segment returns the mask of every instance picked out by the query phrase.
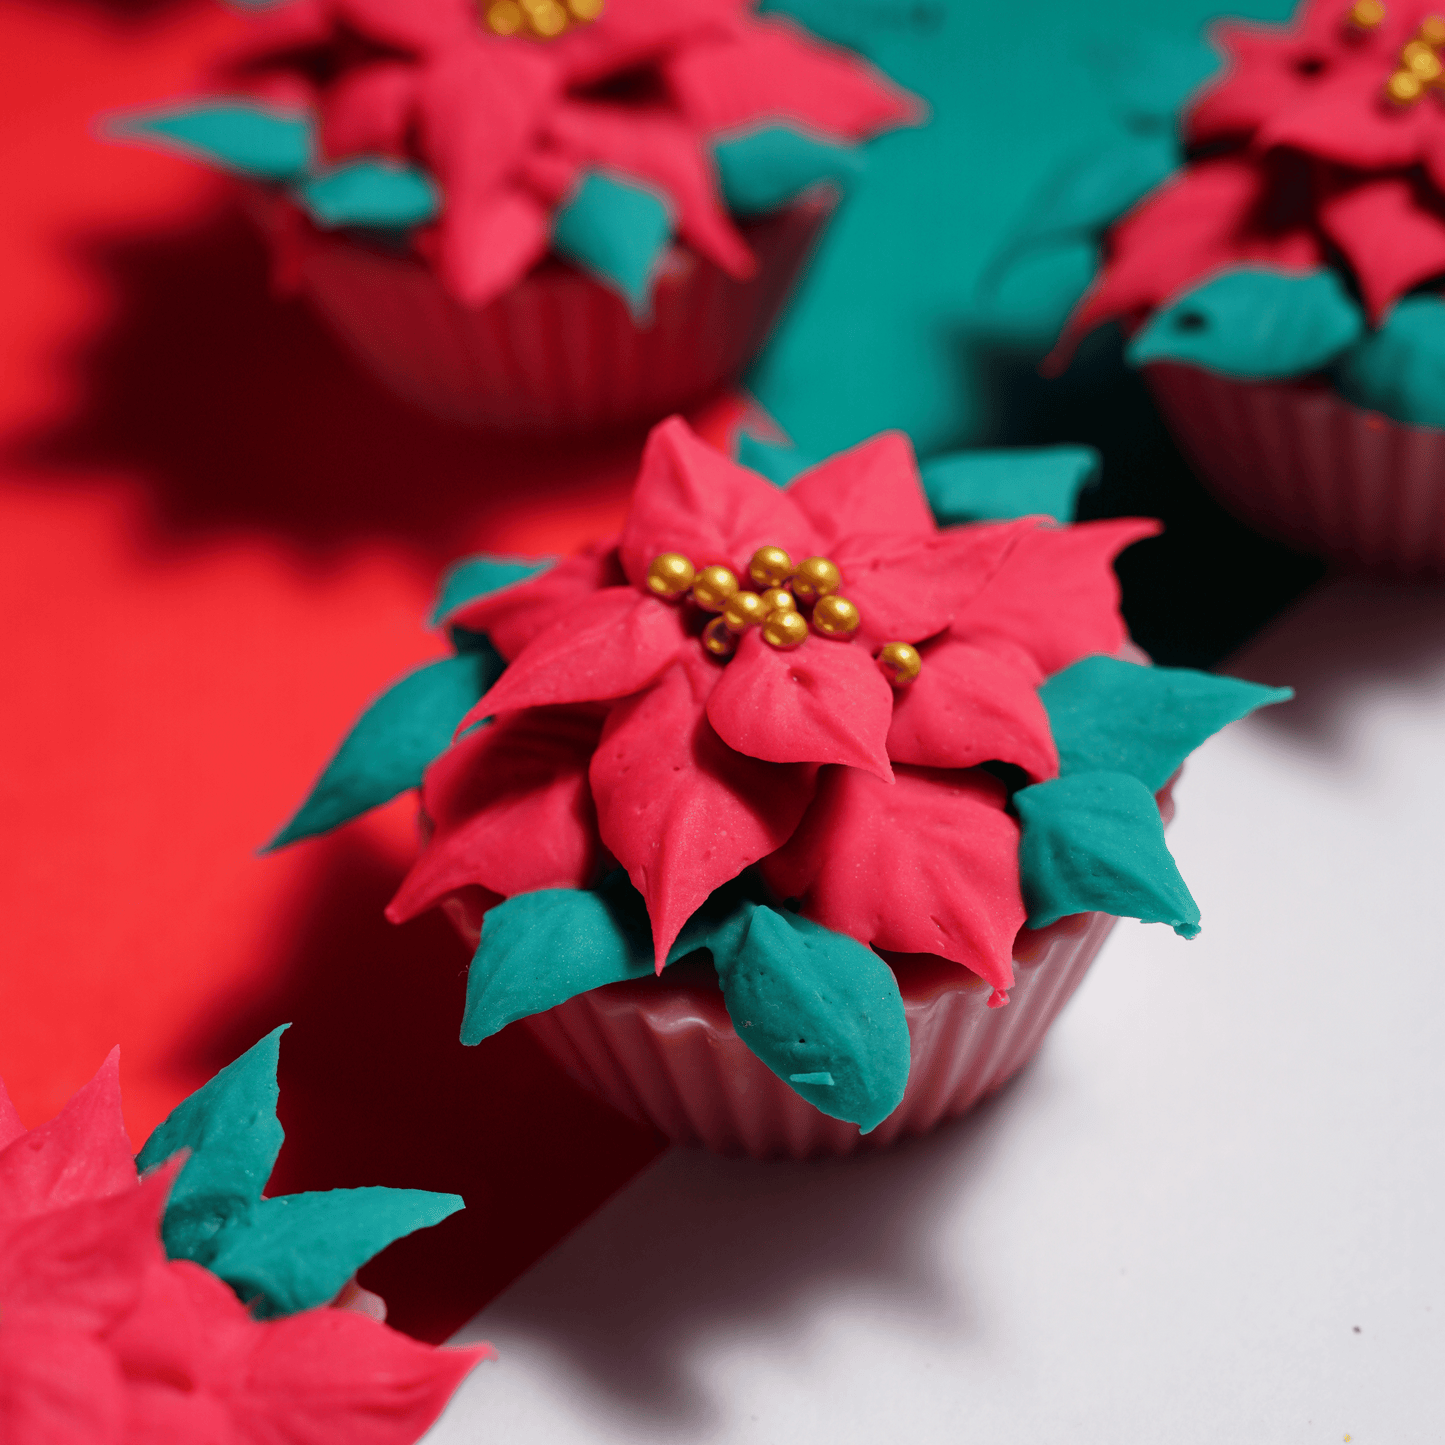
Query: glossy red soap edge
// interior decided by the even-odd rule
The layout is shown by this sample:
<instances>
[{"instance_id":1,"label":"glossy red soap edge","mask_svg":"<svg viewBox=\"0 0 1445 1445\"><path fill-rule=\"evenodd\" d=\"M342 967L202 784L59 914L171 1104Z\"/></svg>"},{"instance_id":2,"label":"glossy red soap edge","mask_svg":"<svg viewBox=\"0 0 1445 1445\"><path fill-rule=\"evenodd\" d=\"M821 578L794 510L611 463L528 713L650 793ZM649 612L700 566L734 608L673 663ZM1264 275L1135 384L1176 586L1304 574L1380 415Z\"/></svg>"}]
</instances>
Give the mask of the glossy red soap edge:
<instances>
[{"instance_id":1,"label":"glossy red soap edge","mask_svg":"<svg viewBox=\"0 0 1445 1445\"><path fill-rule=\"evenodd\" d=\"M1445 430L1411 426L1352 405L1325 383L1316 381L1240 381L1176 363L1155 363L1144 368L1149 387L1166 421L1212 494L1231 512L1263 535L1349 568L1408 574L1445 573Z\"/></svg>"},{"instance_id":2,"label":"glossy red soap edge","mask_svg":"<svg viewBox=\"0 0 1445 1445\"><path fill-rule=\"evenodd\" d=\"M251 210L272 247L280 287L301 293L365 368L394 393L442 420L497 433L579 433L647 423L694 405L741 376L767 339L836 204L836 194L822 187L776 213L740 222L740 229L759 262L755 277L739 282L681 243L670 247L655 285L652 323L639 328L619 296L569 265L549 259L498 299L481 308L468 307L447 293L433 271L421 260L312 226L288 200L253 189Z\"/></svg>"}]
</instances>

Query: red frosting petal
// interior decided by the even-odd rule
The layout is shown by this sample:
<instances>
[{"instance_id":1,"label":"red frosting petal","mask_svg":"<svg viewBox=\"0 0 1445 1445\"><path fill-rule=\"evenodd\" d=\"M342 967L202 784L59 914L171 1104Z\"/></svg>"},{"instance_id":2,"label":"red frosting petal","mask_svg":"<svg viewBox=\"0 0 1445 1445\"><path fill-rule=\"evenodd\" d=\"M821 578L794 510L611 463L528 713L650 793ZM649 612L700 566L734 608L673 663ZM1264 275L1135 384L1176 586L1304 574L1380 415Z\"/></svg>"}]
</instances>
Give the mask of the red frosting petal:
<instances>
[{"instance_id":1,"label":"red frosting petal","mask_svg":"<svg viewBox=\"0 0 1445 1445\"><path fill-rule=\"evenodd\" d=\"M478 34L475 9L463 0L409 0L403 5L394 0L330 0L334 20L376 41L409 51L432 51L462 46L474 41Z\"/></svg>"},{"instance_id":2,"label":"red frosting petal","mask_svg":"<svg viewBox=\"0 0 1445 1445\"><path fill-rule=\"evenodd\" d=\"M406 921L458 888L476 884L504 897L544 888L583 888L594 880L601 861L596 816L587 782L588 761L597 745L601 723L592 709L534 709L511 714L457 741L428 768L423 787L423 811L436 828L386 912L393 922Z\"/></svg>"},{"instance_id":3,"label":"red frosting petal","mask_svg":"<svg viewBox=\"0 0 1445 1445\"><path fill-rule=\"evenodd\" d=\"M104 1198L134 1188L137 1175L122 1116L119 1082L119 1049L113 1049L91 1081L75 1094L54 1119L16 1138L0 1154L0 1223L22 1219L84 1201Z\"/></svg>"},{"instance_id":4,"label":"red frosting petal","mask_svg":"<svg viewBox=\"0 0 1445 1445\"><path fill-rule=\"evenodd\" d=\"M124 1432L130 1421L126 1385L110 1351L85 1332L31 1323L23 1329L0 1329L0 1416L7 1445L107 1445L128 1440ZM223 1437L213 1437L219 1445L233 1445ZM140 1445L147 1437L137 1436L134 1445ZM184 1445L185 1437L173 1444Z\"/></svg>"},{"instance_id":5,"label":"red frosting petal","mask_svg":"<svg viewBox=\"0 0 1445 1445\"><path fill-rule=\"evenodd\" d=\"M893 704L892 691L867 651L857 643L812 637L795 651L782 651L765 644L758 629L751 629L742 639L734 659L725 668L707 703L708 718L727 746L751 757L777 763L837 763L867 770L888 782L893 778L885 747Z\"/></svg>"},{"instance_id":6,"label":"red frosting petal","mask_svg":"<svg viewBox=\"0 0 1445 1445\"><path fill-rule=\"evenodd\" d=\"M764 878L780 897L799 900L805 916L885 951L938 954L967 966L997 988L1006 989L1012 984L1012 945L1025 916L1018 871L1018 826L1006 811L1007 792L1001 783L981 771L956 772L899 766L893 788L856 769L824 769L816 798L789 844L761 864Z\"/></svg>"},{"instance_id":7,"label":"red frosting petal","mask_svg":"<svg viewBox=\"0 0 1445 1445\"><path fill-rule=\"evenodd\" d=\"M648 903L659 973L681 927L712 891L785 842L795 828L815 790L816 767L763 762L733 750L720 740L705 714L706 699L724 672L701 655L676 663L652 689L620 703L611 711L589 771L602 837Z\"/></svg>"},{"instance_id":8,"label":"red frosting petal","mask_svg":"<svg viewBox=\"0 0 1445 1445\"><path fill-rule=\"evenodd\" d=\"M629 580L643 587L649 566L659 554L675 551L687 556L699 567L716 563L745 568L754 551L765 545L781 546L797 560L817 552L817 532L789 494L748 469L738 465L700 439L680 417L672 417L655 427L649 436L620 548L621 563Z\"/></svg>"},{"instance_id":9,"label":"red frosting petal","mask_svg":"<svg viewBox=\"0 0 1445 1445\"><path fill-rule=\"evenodd\" d=\"M460 191L449 196L437 229L439 270L445 284L461 301L479 308L512 286L546 255L550 245L551 218L546 207L531 193L518 187L476 192Z\"/></svg>"},{"instance_id":10,"label":"red frosting petal","mask_svg":"<svg viewBox=\"0 0 1445 1445\"><path fill-rule=\"evenodd\" d=\"M946 638L925 649L923 670L915 681L898 693L888 738L888 750L893 762L943 768L968 768L993 759L1021 767L1034 782L1057 776L1058 760L1047 714L1038 696L1035 680L1014 661L980 648Z\"/></svg>"},{"instance_id":11,"label":"red frosting petal","mask_svg":"<svg viewBox=\"0 0 1445 1445\"><path fill-rule=\"evenodd\" d=\"M319 143L323 157L335 161L359 155L381 154L404 159L418 86L418 71L414 65L400 61L384 61L357 68L343 75L328 89L326 103L320 110Z\"/></svg>"},{"instance_id":12,"label":"red frosting petal","mask_svg":"<svg viewBox=\"0 0 1445 1445\"><path fill-rule=\"evenodd\" d=\"M493 714L533 707L611 699L637 691L655 679L687 644L679 608L625 586L601 590L565 611L525 647L490 690L461 721L458 732Z\"/></svg>"},{"instance_id":13,"label":"red frosting petal","mask_svg":"<svg viewBox=\"0 0 1445 1445\"><path fill-rule=\"evenodd\" d=\"M509 661L517 657L526 645L561 615L597 591L622 585L626 580L619 565L615 548L597 547L584 554L564 558L537 576L501 589L456 609L443 620L473 631L486 633L501 656Z\"/></svg>"},{"instance_id":14,"label":"red frosting petal","mask_svg":"<svg viewBox=\"0 0 1445 1445\"><path fill-rule=\"evenodd\" d=\"M1442 123L1425 105L1406 110L1386 109L1380 95L1387 70L1371 75L1352 67L1315 86L1306 100L1266 119L1257 132L1255 146L1261 150L1274 146L1287 146L1326 160L1361 169L1396 168L1410 165L1420 157L1423 135Z\"/></svg>"},{"instance_id":15,"label":"red frosting petal","mask_svg":"<svg viewBox=\"0 0 1445 1445\"><path fill-rule=\"evenodd\" d=\"M1002 647L1024 646L1047 676L1092 653L1115 654L1127 639L1127 630L1119 613L1120 589L1110 562L1124 547L1161 531L1160 523L1149 519L1124 519L1037 529L1024 535L1010 552L992 582L953 622L952 637L998 652Z\"/></svg>"},{"instance_id":16,"label":"red frosting petal","mask_svg":"<svg viewBox=\"0 0 1445 1445\"><path fill-rule=\"evenodd\" d=\"M883 432L806 470L788 486L788 495L814 526L821 553L841 562L843 556L867 556L877 548L880 539L898 537L919 540L931 539L939 532L923 489L911 440L903 431Z\"/></svg>"}]
</instances>

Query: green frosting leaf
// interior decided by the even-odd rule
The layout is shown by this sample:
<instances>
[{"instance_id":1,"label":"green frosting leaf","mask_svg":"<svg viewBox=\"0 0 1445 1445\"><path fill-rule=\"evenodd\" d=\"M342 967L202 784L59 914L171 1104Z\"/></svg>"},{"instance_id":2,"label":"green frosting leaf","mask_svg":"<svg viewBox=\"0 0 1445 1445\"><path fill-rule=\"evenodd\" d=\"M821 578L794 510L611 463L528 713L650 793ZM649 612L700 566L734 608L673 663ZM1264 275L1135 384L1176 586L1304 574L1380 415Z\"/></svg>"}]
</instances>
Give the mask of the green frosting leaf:
<instances>
[{"instance_id":1,"label":"green frosting leaf","mask_svg":"<svg viewBox=\"0 0 1445 1445\"><path fill-rule=\"evenodd\" d=\"M795 478L822 459L799 451L790 446L766 442L744 432L739 434L737 458L740 464L758 473L779 487L785 487Z\"/></svg>"},{"instance_id":2,"label":"green frosting leaf","mask_svg":"<svg viewBox=\"0 0 1445 1445\"><path fill-rule=\"evenodd\" d=\"M1007 519L1032 515L1047 515L1061 522L1072 521L1079 492L1098 472L1101 457L1092 447L1065 445L1041 448L970 451L937 457L922 464L921 475L932 511L940 525Z\"/></svg>"},{"instance_id":3,"label":"green frosting leaf","mask_svg":"<svg viewBox=\"0 0 1445 1445\"><path fill-rule=\"evenodd\" d=\"M168 1255L208 1264L218 1248L218 1237L229 1224L245 1221L271 1174L285 1134L275 1115L278 1095L276 1078L280 1037L289 1025L282 1025L266 1036L175 1108L150 1136L137 1157L137 1167L144 1172L161 1165L185 1148L191 1153L169 1196L161 1230Z\"/></svg>"},{"instance_id":4,"label":"green frosting leaf","mask_svg":"<svg viewBox=\"0 0 1445 1445\"><path fill-rule=\"evenodd\" d=\"M1155 313L1129 344L1125 358L1135 367L1158 361L1172 361L1196 366L1227 376L1249 379L1293 377L1325 367L1358 341L1364 330L1364 316L1333 270L1319 269L1299 275L1254 266L1225 271Z\"/></svg>"},{"instance_id":5,"label":"green frosting leaf","mask_svg":"<svg viewBox=\"0 0 1445 1445\"><path fill-rule=\"evenodd\" d=\"M427 765L449 746L457 725L503 671L504 663L490 646L479 644L455 656L428 664L407 675L369 706L350 732L297 813L267 846L267 851L327 831L419 785Z\"/></svg>"},{"instance_id":6,"label":"green frosting leaf","mask_svg":"<svg viewBox=\"0 0 1445 1445\"><path fill-rule=\"evenodd\" d=\"M553 558L531 561L483 554L464 559L450 567L443 575L429 625L438 628L454 613L466 604L536 575L553 565Z\"/></svg>"},{"instance_id":7,"label":"green frosting leaf","mask_svg":"<svg viewBox=\"0 0 1445 1445\"><path fill-rule=\"evenodd\" d=\"M1137 29L1124 41L1091 40L1083 46L1083 58L1097 72L1107 95L1124 121L1138 129L1173 130L1178 111L1193 92L1220 68L1220 57L1200 36L1179 37L1160 31Z\"/></svg>"},{"instance_id":8,"label":"green frosting leaf","mask_svg":"<svg viewBox=\"0 0 1445 1445\"><path fill-rule=\"evenodd\" d=\"M337 1295L356 1270L394 1240L437 1223L464 1207L461 1196L417 1190L372 1187L297 1194L259 1200L246 1227L227 1230L209 1267L262 1317L290 1314L327 1303Z\"/></svg>"},{"instance_id":9,"label":"green frosting leaf","mask_svg":"<svg viewBox=\"0 0 1445 1445\"><path fill-rule=\"evenodd\" d=\"M245 102L205 102L117 118L109 127L116 136L154 141L236 173L268 180L286 180L303 174L311 162L315 149L313 120L308 114Z\"/></svg>"},{"instance_id":10,"label":"green frosting leaf","mask_svg":"<svg viewBox=\"0 0 1445 1445\"><path fill-rule=\"evenodd\" d=\"M674 210L669 200L637 181L591 169L583 174L580 185L553 218L552 247L622 296L637 321L650 318L652 284L672 235Z\"/></svg>"},{"instance_id":11,"label":"green frosting leaf","mask_svg":"<svg viewBox=\"0 0 1445 1445\"><path fill-rule=\"evenodd\" d=\"M1336 383L1346 398L1364 408L1378 411L1406 424L1445 428L1445 301L1433 294L1405 297L1391 310L1382 325L1339 359L1334 372Z\"/></svg>"},{"instance_id":12,"label":"green frosting leaf","mask_svg":"<svg viewBox=\"0 0 1445 1445\"><path fill-rule=\"evenodd\" d=\"M362 159L307 177L294 188L297 198L320 226L330 228L353 226L401 230L428 222L441 212L442 193L429 175L416 166L383 159Z\"/></svg>"},{"instance_id":13,"label":"green frosting leaf","mask_svg":"<svg viewBox=\"0 0 1445 1445\"><path fill-rule=\"evenodd\" d=\"M714 151L722 192L729 209L739 217L775 211L818 182L830 181L845 189L864 171L864 160L854 148L817 140L787 127L768 127L716 144Z\"/></svg>"},{"instance_id":14,"label":"green frosting leaf","mask_svg":"<svg viewBox=\"0 0 1445 1445\"><path fill-rule=\"evenodd\" d=\"M1228 724L1261 707L1290 699L1293 691L1188 669L1141 666L1106 656L1090 656L1053 675L1038 690L1059 752L1061 776L1099 771L1128 773L1156 794L1195 748Z\"/></svg>"},{"instance_id":15,"label":"green frosting leaf","mask_svg":"<svg viewBox=\"0 0 1445 1445\"><path fill-rule=\"evenodd\" d=\"M739 1037L760 1060L824 1114L857 1123L865 1134L882 1122L901 1102L909 1074L910 1040L901 995L891 970L877 955L857 941L804 918L763 906L753 906L740 947L732 958L715 959L727 1009Z\"/></svg>"},{"instance_id":16,"label":"green frosting leaf","mask_svg":"<svg viewBox=\"0 0 1445 1445\"><path fill-rule=\"evenodd\" d=\"M1118 772L1086 772L1058 778L1019 790L1012 798L1023 826L1018 858L1029 927L1040 928L1066 916L1092 911L1168 924L1187 939L1199 933L1200 913L1165 845L1162 823L1152 791L1136 777Z\"/></svg>"}]
</instances>

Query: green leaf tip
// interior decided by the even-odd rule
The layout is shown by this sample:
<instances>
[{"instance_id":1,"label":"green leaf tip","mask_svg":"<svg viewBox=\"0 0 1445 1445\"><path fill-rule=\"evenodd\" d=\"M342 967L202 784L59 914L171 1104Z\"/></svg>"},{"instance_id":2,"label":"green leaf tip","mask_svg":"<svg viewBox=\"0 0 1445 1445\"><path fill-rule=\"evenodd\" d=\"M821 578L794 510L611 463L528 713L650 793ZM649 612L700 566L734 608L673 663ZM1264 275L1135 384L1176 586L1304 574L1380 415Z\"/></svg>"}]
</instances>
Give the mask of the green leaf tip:
<instances>
[{"instance_id":1,"label":"green leaf tip","mask_svg":"<svg viewBox=\"0 0 1445 1445\"><path fill-rule=\"evenodd\" d=\"M816 139L788 127L771 125L714 144L713 154L724 199L733 215L748 216L768 213L782 208L814 185L830 182L845 190L859 178L866 166L862 155L854 148Z\"/></svg>"},{"instance_id":2,"label":"green leaf tip","mask_svg":"<svg viewBox=\"0 0 1445 1445\"><path fill-rule=\"evenodd\" d=\"M1199 933L1200 912L1167 849L1155 796L1137 777L1117 772L1086 772L1037 784L1018 791L1012 799L1022 825L1019 853L1021 879L1030 928L1042 928L1066 916L1095 911L1167 924L1186 939Z\"/></svg>"},{"instance_id":3,"label":"green leaf tip","mask_svg":"<svg viewBox=\"0 0 1445 1445\"><path fill-rule=\"evenodd\" d=\"M289 180L303 175L315 155L315 124L309 113L268 106L249 101L206 101L114 116L105 124L106 133L116 138L152 142L241 175L266 180Z\"/></svg>"},{"instance_id":4,"label":"green leaf tip","mask_svg":"<svg viewBox=\"0 0 1445 1445\"><path fill-rule=\"evenodd\" d=\"M921 464L921 476L929 504L940 527L979 521L1002 521L1026 516L1047 515L1064 524L1073 520L1079 493L1098 473L1102 459L1094 448L1081 445L1062 445L1039 448L985 449L935 457Z\"/></svg>"},{"instance_id":5,"label":"green leaf tip","mask_svg":"<svg viewBox=\"0 0 1445 1445\"><path fill-rule=\"evenodd\" d=\"M323 228L357 227L403 231L434 219L442 209L442 193L434 180L424 171L414 165L382 158L365 158L312 174L294 184L293 193L315 222Z\"/></svg>"},{"instance_id":6,"label":"green leaf tip","mask_svg":"<svg viewBox=\"0 0 1445 1445\"><path fill-rule=\"evenodd\" d=\"M434 628L441 626L466 605L539 574L554 565L555 558L532 559L513 558L482 554L458 561L443 574L428 625Z\"/></svg>"},{"instance_id":7,"label":"green leaf tip","mask_svg":"<svg viewBox=\"0 0 1445 1445\"><path fill-rule=\"evenodd\" d=\"M1381 325L1339 359L1333 377L1342 394L1357 406L1380 412L1408 425L1445 429L1445 301L1433 293L1406 296L1393 307Z\"/></svg>"},{"instance_id":8,"label":"green leaf tip","mask_svg":"<svg viewBox=\"0 0 1445 1445\"><path fill-rule=\"evenodd\" d=\"M652 287L673 233L674 204L652 186L637 179L594 169L585 171L568 200L554 213L552 247L622 297L638 323L650 321Z\"/></svg>"},{"instance_id":9,"label":"green leaf tip","mask_svg":"<svg viewBox=\"0 0 1445 1445\"><path fill-rule=\"evenodd\" d=\"M737 440L737 459L740 464L759 474L780 487L785 487L796 477L816 464L821 459L787 445L768 442L742 431Z\"/></svg>"}]
</instances>

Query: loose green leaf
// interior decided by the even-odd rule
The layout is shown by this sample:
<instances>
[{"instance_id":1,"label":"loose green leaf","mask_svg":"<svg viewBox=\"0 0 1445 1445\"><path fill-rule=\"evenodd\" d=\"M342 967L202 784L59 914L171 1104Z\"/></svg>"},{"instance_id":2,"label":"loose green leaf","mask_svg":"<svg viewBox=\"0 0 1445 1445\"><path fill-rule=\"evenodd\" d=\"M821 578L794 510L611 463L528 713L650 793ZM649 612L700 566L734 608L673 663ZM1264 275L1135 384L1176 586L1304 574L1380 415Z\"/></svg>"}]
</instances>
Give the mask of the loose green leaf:
<instances>
[{"instance_id":1,"label":"loose green leaf","mask_svg":"<svg viewBox=\"0 0 1445 1445\"><path fill-rule=\"evenodd\" d=\"M738 460L740 464L758 473L779 487L786 487L794 478L814 465L822 459L788 446L763 441L743 431L738 438Z\"/></svg>"},{"instance_id":2,"label":"loose green leaf","mask_svg":"<svg viewBox=\"0 0 1445 1445\"><path fill-rule=\"evenodd\" d=\"M304 174L315 153L314 122L308 114L247 102L205 102L120 117L110 122L109 131L118 137L153 141L239 174L269 180L287 180Z\"/></svg>"},{"instance_id":3,"label":"loose green leaf","mask_svg":"<svg viewBox=\"0 0 1445 1445\"><path fill-rule=\"evenodd\" d=\"M650 318L652 285L673 232L673 207L669 199L639 181L594 170L585 172L578 187L553 218L552 247L622 296L639 323Z\"/></svg>"},{"instance_id":4,"label":"loose green leaf","mask_svg":"<svg viewBox=\"0 0 1445 1445\"><path fill-rule=\"evenodd\" d=\"M401 230L426 223L440 214L442 198L438 186L427 173L415 166L385 159L361 159L305 178L294 187L296 197L318 225L328 228L351 226Z\"/></svg>"},{"instance_id":5,"label":"loose green leaf","mask_svg":"<svg viewBox=\"0 0 1445 1445\"><path fill-rule=\"evenodd\" d=\"M276 1078L280 1036L289 1025L282 1024L176 1107L150 1136L137 1157L137 1167L144 1172L163 1164L184 1148L191 1152L168 1198L161 1229L168 1256L208 1264L218 1247L218 1237L228 1225L246 1220L265 1187L285 1135L275 1115L278 1093Z\"/></svg>"},{"instance_id":6,"label":"loose green leaf","mask_svg":"<svg viewBox=\"0 0 1445 1445\"><path fill-rule=\"evenodd\" d=\"M1039 690L1059 753L1061 775L1095 772L1122 772L1138 778L1151 792L1158 792L1192 751L1219 730L1258 708L1287 700L1294 695L1289 688L1274 688L1190 669L1141 666L1105 656L1091 656L1050 677Z\"/></svg>"},{"instance_id":7,"label":"loose green leaf","mask_svg":"<svg viewBox=\"0 0 1445 1445\"><path fill-rule=\"evenodd\" d=\"M805 919L764 906L752 908L744 941L733 959L717 960L726 1006L739 1037L769 1068L824 1114L857 1123L865 1134L882 1122L901 1102L909 1074L910 1040L899 988L889 967L866 946Z\"/></svg>"},{"instance_id":8,"label":"loose green leaf","mask_svg":"<svg viewBox=\"0 0 1445 1445\"><path fill-rule=\"evenodd\" d=\"M417 1190L371 1187L289 1195L260 1201L247 1227L226 1230L209 1268L232 1287L262 1317L290 1314L330 1302L359 1268L394 1240L435 1224L464 1207L461 1196Z\"/></svg>"},{"instance_id":9,"label":"loose green leaf","mask_svg":"<svg viewBox=\"0 0 1445 1445\"><path fill-rule=\"evenodd\" d=\"M1445 428L1445 301L1433 294L1405 297L1390 312L1380 327L1343 355L1335 369L1335 380L1342 393L1357 405L1411 425Z\"/></svg>"},{"instance_id":10,"label":"loose green leaf","mask_svg":"<svg viewBox=\"0 0 1445 1445\"><path fill-rule=\"evenodd\" d=\"M788 127L768 127L715 144L714 154L724 199L734 215L746 216L771 212L786 205L811 186L827 180L845 189L864 171L863 157L853 148L814 139Z\"/></svg>"},{"instance_id":11,"label":"loose green leaf","mask_svg":"<svg viewBox=\"0 0 1445 1445\"><path fill-rule=\"evenodd\" d=\"M1099 472L1100 456L1091 446L1062 446L971 451L935 457L921 466L923 485L939 525L1004 520L1033 515L1047 515L1061 522L1072 521L1079 492Z\"/></svg>"},{"instance_id":12,"label":"loose green leaf","mask_svg":"<svg viewBox=\"0 0 1445 1445\"><path fill-rule=\"evenodd\" d=\"M1136 777L1119 772L1087 772L1059 778L1019 790L1012 798L1023 826L1018 858L1029 927L1041 928L1066 916L1092 911L1168 924L1186 938L1198 934L1200 913L1167 849L1157 805L1150 789Z\"/></svg>"},{"instance_id":13,"label":"loose green leaf","mask_svg":"<svg viewBox=\"0 0 1445 1445\"><path fill-rule=\"evenodd\" d=\"M1327 366L1359 340L1364 330L1364 316L1333 270L1320 269L1304 273L1286 273L1262 267L1243 267L1223 272L1155 313L1129 344L1125 358L1136 367L1159 361L1179 362L1241 379L1266 379L1299 376Z\"/></svg>"},{"instance_id":14,"label":"loose green leaf","mask_svg":"<svg viewBox=\"0 0 1445 1445\"><path fill-rule=\"evenodd\" d=\"M504 664L492 648L480 646L421 667L396 684L368 707L334 756L298 812L267 846L267 851L327 831L419 785L427 765L449 745L455 728L501 673Z\"/></svg>"},{"instance_id":15,"label":"loose green leaf","mask_svg":"<svg viewBox=\"0 0 1445 1445\"><path fill-rule=\"evenodd\" d=\"M455 564L444 573L430 621L431 627L438 627L463 606L518 582L526 580L553 565L554 559L525 560L484 554L467 558Z\"/></svg>"}]
</instances>

